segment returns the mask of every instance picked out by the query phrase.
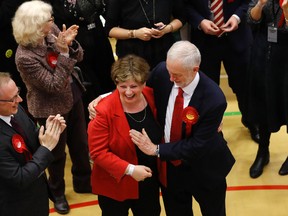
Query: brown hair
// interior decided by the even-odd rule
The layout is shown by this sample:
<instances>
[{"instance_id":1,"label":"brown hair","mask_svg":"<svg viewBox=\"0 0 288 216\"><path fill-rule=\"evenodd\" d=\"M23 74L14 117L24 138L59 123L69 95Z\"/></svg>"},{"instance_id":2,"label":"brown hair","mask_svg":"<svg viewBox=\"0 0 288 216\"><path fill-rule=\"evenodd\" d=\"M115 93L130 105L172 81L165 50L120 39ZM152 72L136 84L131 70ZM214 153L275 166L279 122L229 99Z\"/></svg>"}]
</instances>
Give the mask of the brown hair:
<instances>
[{"instance_id":1,"label":"brown hair","mask_svg":"<svg viewBox=\"0 0 288 216\"><path fill-rule=\"evenodd\" d=\"M149 76L149 72L150 68L148 63L142 58L138 56L131 54L121 58L120 58L112 65L111 76L112 79L116 85L120 82L124 82L130 79L132 79L136 82L143 84L146 82Z\"/></svg>"}]
</instances>

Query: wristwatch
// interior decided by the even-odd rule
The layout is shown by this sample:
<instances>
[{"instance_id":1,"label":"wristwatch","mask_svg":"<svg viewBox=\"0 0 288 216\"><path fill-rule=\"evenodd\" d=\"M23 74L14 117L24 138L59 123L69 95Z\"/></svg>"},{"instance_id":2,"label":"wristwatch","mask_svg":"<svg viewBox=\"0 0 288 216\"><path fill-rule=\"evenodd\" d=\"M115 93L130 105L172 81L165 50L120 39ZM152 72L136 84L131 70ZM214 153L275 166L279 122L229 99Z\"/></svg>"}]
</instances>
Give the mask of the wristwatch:
<instances>
[{"instance_id":1,"label":"wristwatch","mask_svg":"<svg viewBox=\"0 0 288 216\"><path fill-rule=\"evenodd\" d=\"M160 157L159 150L159 145L156 145L156 149L154 154L156 155L154 156Z\"/></svg>"}]
</instances>

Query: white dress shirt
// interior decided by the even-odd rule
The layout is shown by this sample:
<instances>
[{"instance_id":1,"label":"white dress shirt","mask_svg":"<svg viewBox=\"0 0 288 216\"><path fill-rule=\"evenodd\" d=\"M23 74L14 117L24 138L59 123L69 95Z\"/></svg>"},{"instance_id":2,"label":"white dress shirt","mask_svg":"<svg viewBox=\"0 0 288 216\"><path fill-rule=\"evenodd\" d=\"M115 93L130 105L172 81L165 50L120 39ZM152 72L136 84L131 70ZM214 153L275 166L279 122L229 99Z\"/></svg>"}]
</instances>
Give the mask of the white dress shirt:
<instances>
[{"instance_id":1,"label":"white dress shirt","mask_svg":"<svg viewBox=\"0 0 288 216\"><path fill-rule=\"evenodd\" d=\"M4 116L0 115L0 119L1 119L9 125L12 126L10 122L11 120L11 116Z\"/></svg>"},{"instance_id":2,"label":"white dress shirt","mask_svg":"<svg viewBox=\"0 0 288 216\"><path fill-rule=\"evenodd\" d=\"M172 121L172 116L174 109L174 105L176 98L176 97L178 94L178 90L179 86L177 86L174 82L174 86L172 88L169 98L166 114L165 123L164 136L165 142L170 142L170 133ZM183 88L184 94L183 92L184 104L183 109L187 107L196 88L199 82L200 78L199 73L197 73L193 81L187 86Z\"/></svg>"}]
</instances>

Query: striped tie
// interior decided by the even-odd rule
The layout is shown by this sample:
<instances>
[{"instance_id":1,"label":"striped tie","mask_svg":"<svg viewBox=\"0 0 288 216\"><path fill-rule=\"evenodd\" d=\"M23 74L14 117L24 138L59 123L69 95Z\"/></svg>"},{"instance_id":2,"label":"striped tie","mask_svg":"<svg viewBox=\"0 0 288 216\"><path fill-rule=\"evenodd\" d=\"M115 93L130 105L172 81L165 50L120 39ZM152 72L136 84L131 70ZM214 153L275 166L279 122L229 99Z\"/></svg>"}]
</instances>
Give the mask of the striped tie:
<instances>
[{"instance_id":1,"label":"striped tie","mask_svg":"<svg viewBox=\"0 0 288 216\"><path fill-rule=\"evenodd\" d=\"M214 16L214 20L213 20L215 24L219 27L221 27L224 23L223 6L223 0L212 0L211 5L211 10Z\"/></svg>"}]
</instances>

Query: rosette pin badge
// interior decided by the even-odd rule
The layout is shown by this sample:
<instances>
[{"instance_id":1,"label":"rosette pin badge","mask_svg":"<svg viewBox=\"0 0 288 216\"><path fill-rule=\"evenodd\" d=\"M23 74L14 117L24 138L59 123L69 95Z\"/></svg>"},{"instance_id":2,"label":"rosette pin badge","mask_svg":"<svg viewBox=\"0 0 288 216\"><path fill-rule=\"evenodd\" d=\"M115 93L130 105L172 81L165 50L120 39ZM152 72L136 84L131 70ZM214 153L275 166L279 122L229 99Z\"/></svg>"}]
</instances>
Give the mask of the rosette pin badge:
<instances>
[{"instance_id":1,"label":"rosette pin badge","mask_svg":"<svg viewBox=\"0 0 288 216\"><path fill-rule=\"evenodd\" d=\"M15 151L21 154L24 154L26 161L31 160L32 156L30 152L27 148L23 138L18 134L14 134L12 138L12 144Z\"/></svg>"},{"instance_id":2,"label":"rosette pin badge","mask_svg":"<svg viewBox=\"0 0 288 216\"><path fill-rule=\"evenodd\" d=\"M49 54L48 52L47 59L47 63L48 63L50 67L54 69L55 68L57 64L58 54L55 52L50 52Z\"/></svg>"},{"instance_id":3,"label":"rosette pin badge","mask_svg":"<svg viewBox=\"0 0 288 216\"><path fill-rule=\"evenodd\" d=\"M198 111L193 107L189 106L184 109L182 114L183 120L186 124L190 124L192 125L196 124L199 118L199 116Z\"/></svg>"}]
</instances>

